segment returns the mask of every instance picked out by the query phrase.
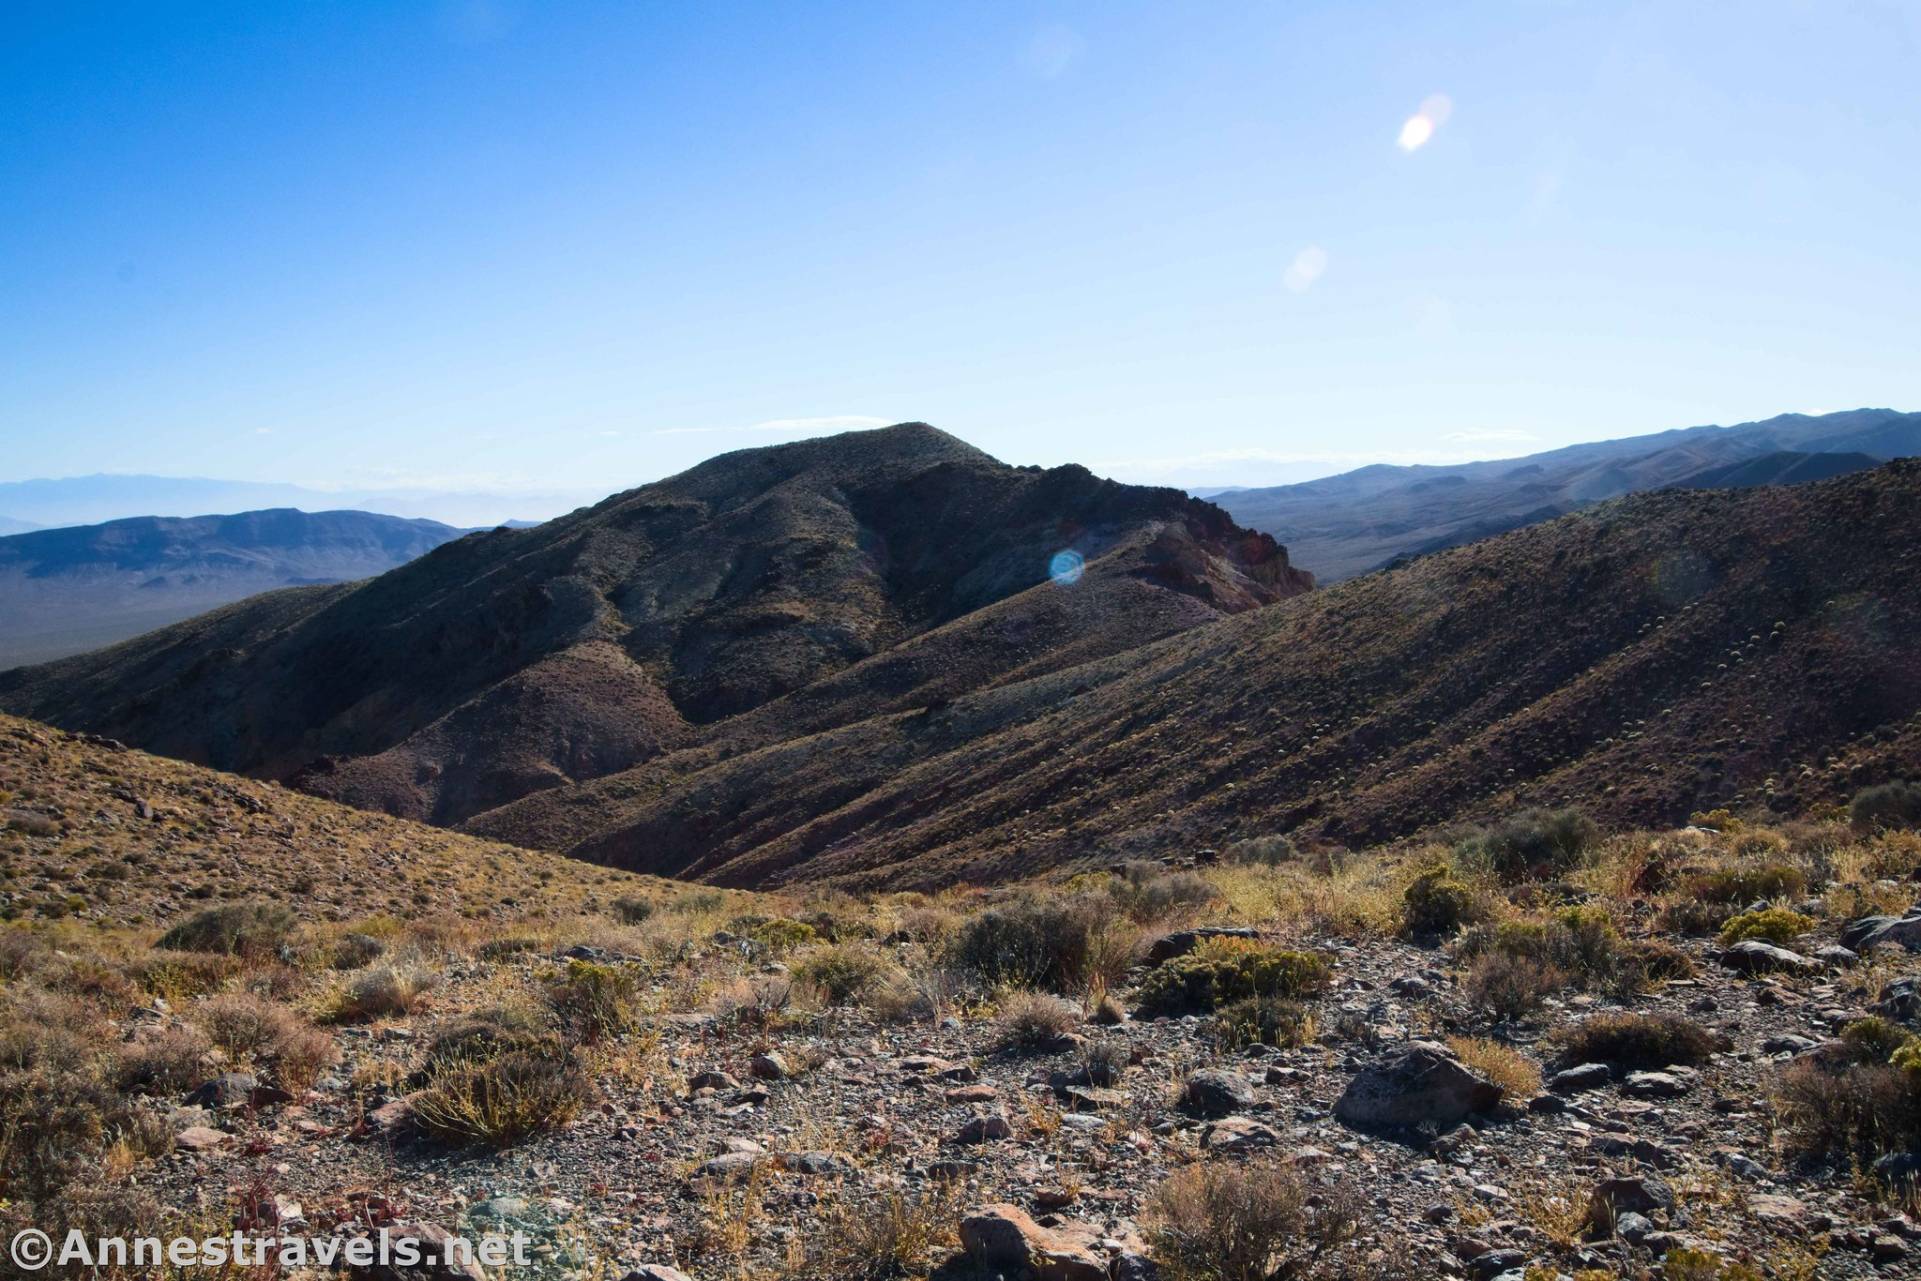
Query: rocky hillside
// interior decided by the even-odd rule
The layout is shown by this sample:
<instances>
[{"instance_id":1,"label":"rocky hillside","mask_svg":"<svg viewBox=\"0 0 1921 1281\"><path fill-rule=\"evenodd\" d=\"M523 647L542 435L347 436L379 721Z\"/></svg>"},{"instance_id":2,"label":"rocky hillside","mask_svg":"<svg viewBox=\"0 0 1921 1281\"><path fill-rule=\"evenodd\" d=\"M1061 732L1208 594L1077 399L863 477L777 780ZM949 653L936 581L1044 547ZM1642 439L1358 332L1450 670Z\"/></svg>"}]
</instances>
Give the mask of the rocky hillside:
<instances>
[{"instance_id":1,"label":"rocky hillside","mask_svg":"<svg viewBox=\"0 0 1921 1281\"><path fill-rule=\"evenodd\" d=\"M1141 648L908 710L782 739L761 719L633 770L503 807L469 824L476 832L636 869L751 886L800 879L920 886L1016 878L1038 867L1097 865L1131 853L1169 853L1273 830L1340 845L1370 843L1523 805L1580 802L1609 823L1669 824L1721 804L1793 811L1914 770L1921 757L1921 654L1908 640L1921 623L1921 463L1903 462L1810 486L1640 495L1197 628Z\"/></svg>"},{"instance_id":2,"label":"rocky hillside","mask_svg":"<svg viewBox=\"0 0 1921 1281\"><path fill-rule=\"evenodd\" d=\"M763 735L831 727L1083 662L1306 590L1312 583L1270 538L1235 527L1219 509L1175 492L1114 484L1073 466L1046 471L1009 467L929 426L913 424L731 454L530 530L499 530L462 540L367 584L287 591L222 610L100 653L0 676L0 706L174 756L302 785L361 806L444 823L459 822L536 792L617 773L714 736L716 727L806 691Z\"/></svg>"},{"instance_id":3,"label":"rocky hillside","mask_svg":"<svg viewBox=\"0 0 1921 1281\"><path fill-rule=\"evenodd\" d=\"M1921 1135L1913 913L1916 833L1832 820L1601 835L1566 816L1514 815L1450 844L1314 859L1272 840L1232 849L1217 867L1139 864L1073 881L863 899L808 890L758 895L655 882L378 816L9 718L0 720L0 1045L0 1233L261 1237L525 1240L525 1264L422 1268L421 1281L622 1278L632 1281L968 1281L1029 1276L1087 1281L1214 1281L1254 1258L1293 1281L1559 1277L1835 1281L1914 1275L1921 1229L1908 1214ZM67 1264L23 1275L132 1281L141 1271ZM350 1267L287 1274L372 1281L395 1274Z\"/></svg>"},{"instance_id":4,"label":"rocky hillside","mask_svg":"<svg viewBox=\"0 0 1921 1281\"><path fill-rule=\"evenodd\" d=\"M1791 414L1730 427L1706 426L1572 446L1523 457L1443 466L1373 466L1301 484L1223 492L1216 500L1240 523L1271 533L1289 546L1295 559L1326 583L1340 581L1392 563L1549 519L1607 499L1677 484L1712 487L1817 479L1854 468L1810 461L1797 467L1783 454L1846 455L1881 461L1921 454L1921 415L1884 409L1863 409L1818 416Z\"/></svg>"},{"instance_id":5,"label":"rocky hillside","mask_svg":"<svg viewBox=\"0 0 1921 1281\"><path fill-rule=\"evenodd\" d=\"M463 534L449 525L364 512L278 509L188 518L142 517L0 537L0 669L57 658L98 648L259 593L295 585L332 583L373 577L405 563Z\"/></svg>"}]
</instances>

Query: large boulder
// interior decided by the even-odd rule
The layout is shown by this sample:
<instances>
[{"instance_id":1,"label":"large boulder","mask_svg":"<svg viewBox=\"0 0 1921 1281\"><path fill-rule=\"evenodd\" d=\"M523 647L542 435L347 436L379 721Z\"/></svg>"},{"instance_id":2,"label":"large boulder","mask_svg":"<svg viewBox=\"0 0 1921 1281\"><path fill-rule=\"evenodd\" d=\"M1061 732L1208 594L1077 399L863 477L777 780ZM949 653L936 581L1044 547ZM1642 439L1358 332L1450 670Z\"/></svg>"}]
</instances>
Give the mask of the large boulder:
<instances>
[{"instance_id":1,"label":"large boulder","mask_svg":"<svg viewBox=\"0 0 1921 1281\"><path fill-rule=\"evenodd\" d=\"M1346 1125L1367 1129L1451 1128L1472 1114L1490 1111L1502 1101L1502 1087L1470 1070L1439 1043L1415 1041L1394 1052L1379 1063L1356 1074L1335 1106L1335 1116Z\"/></svg>"},{"instance_id":2,"label":"large boulder","mask_svg":"<svg viewBox=\"0 0 1921 1281\"><path fill-rule=\"evenodd\" d=\"M1091 1227L1071 1224L1045 1229L1017 1206L1004 1203L978 1208L963 1219L960 1232L962 1247L978 1270L1033 1277L1037 1281L1109 1281L1108 1265L1098 1246L1099 1234Z\"/></svg>"},{"instance_id":3,"label":"large boulder","mask_svg":"<svg viewBox=\"0 0 1921 1281\"><path fill-rule=\"evenodd\" d=\"M1806 973L1818 972L1823 968L1821 963L1793 951L1756 939L1751 939L1735 943L1720 954L1721 962L1729 968L1741 973L1754 974L1784 971Z\"/></svg>"},{"instance_id":4,"label":"large boulder","mask_svg":"<svg viewBox=\"0 0 1921 1281\"><path fill-rule=\"evenodd\" d=\"M1255 1103L1255 1096L1250 1084L1245 1077L1231 1071L1210 1069L1191 1073L1183 1085L1182 1105L1193 1114L1204 1117L1221 1117L1249 1108Z\"/></svg>"},{"instance_id":5,"label":"large boulder","mask_svg":"<svg viewBox=\"0 0 1921 1281\"><path fill-rule=\"evenodd\" d=\"M1910 908L1900 917L1879 915L1860 918L1847 924L1841 932L1840 941L1843 946L1858 954L1882 944L1898 945L1910 951L1921 951L1921 903Z\"/></svg>"}]
</instances>

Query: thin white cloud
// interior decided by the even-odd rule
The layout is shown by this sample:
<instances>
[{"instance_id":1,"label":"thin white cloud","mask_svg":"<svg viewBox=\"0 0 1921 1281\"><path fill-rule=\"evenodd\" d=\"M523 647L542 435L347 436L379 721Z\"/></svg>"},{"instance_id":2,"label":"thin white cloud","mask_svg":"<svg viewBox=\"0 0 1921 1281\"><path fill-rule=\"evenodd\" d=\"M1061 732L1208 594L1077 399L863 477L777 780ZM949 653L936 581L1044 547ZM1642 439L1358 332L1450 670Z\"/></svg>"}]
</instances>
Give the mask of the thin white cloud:
<instances>
[{"instance_id":1,"label":"thin white cloud","mask_svg":"<svg viewBox=\"0 0 1921 1281\"><path fill-rule=\"evenodd\" d=\"M1302 464L1322 464L1341 467L1354 467L1377 463L1404 465L1425 464L1445 464L1476 461L1481 457L1474 452L1454 450L1317 451L1308 452L1253 447L1157 457L1112 458L1088 464L1095 471L1156 475L1239 463Z\"/></svg>"}]
</instances>

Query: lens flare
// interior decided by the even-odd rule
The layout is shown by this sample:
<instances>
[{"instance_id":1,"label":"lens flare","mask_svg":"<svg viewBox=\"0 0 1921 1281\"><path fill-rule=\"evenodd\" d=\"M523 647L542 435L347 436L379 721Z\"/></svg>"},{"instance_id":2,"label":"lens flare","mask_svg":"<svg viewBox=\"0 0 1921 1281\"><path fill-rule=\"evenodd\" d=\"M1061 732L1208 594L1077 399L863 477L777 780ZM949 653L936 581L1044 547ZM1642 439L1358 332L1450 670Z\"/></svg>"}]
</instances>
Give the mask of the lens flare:
<instances>
[{"instance_id":1,"label":"lens flare","mask_svg":"<svg viewBox=\"0 0 1921 1281\"><path fill-rule=\"evenodd\" d=\"M1049 565L1049 577L1058 585L1067 586L1076 583L1084 574L1085 562L1081 554L1070 549L1058 552L1051 559Z\"/></svg>"},{"instance_id":2,"label":"lens flare","mask_svg":"<svg viewBox=\"0 0 1921 1281\"><path fill-rule=\"evenodd\" d=\"M1311 245L1298 252L1283 275L1284 286L1295 294L1306 293L1328 268L1328 254L1319 245Z\"/></svg>"},{"instance_id":3,"label":"lens flare","mask_svg":"<svg viewBox=\"0 0 1921 1281\"><path fill-rule=\"evenodd\" d=\"M1417 111L1404 122L1398 135L1397 144L1404 152L1413 152L1427 143L1452 114L1452 102L1445 94L1433 94L1424 100Z\"/></svg>"}]
</instances>

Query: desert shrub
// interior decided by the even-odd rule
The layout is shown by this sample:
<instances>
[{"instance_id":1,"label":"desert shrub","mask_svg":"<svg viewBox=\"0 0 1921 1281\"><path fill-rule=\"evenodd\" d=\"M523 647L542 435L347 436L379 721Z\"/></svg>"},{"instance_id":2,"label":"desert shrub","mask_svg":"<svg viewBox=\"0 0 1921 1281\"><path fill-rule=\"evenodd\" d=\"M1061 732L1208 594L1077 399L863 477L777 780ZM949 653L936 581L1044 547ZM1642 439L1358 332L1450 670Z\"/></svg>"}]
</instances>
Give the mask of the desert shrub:
<instances>
[{"instance_id":1,"label":"desert shrub","mask_svg":"<svg viewBox=\"0 0 1921 1281\"><path fill-rule=\"evenodd\" d=\"M1695 1066L1726 1045L1721 1037L1686 1017L1664 1013L1648 1014L1620 1012L1596 1015L1561 1031L1559 1038L1563 1047L1562 1061L1569 1065L1598 1062L1630 1070L1658 1069L1674 1065Z\"/></svg>"},{"instance_id":2,"label":"desert shrub","mask_svg":"<svg viewBox=\"0 0 1921 1281\"><path fill-rule=\"evenodd\" d=\"M1120 918L1113 900L1101 893L1023 900L987 908L964 922L947 948L946 963L986 984L1075 993L1098 981L1116 987L1138 948L1138 931Z\"/></svg>"},{"instance_id":3,"label":"desert shrub","mask_svg":"<svg viewBox=\"0 0 1921 1281\"><path fill-rule=\"evenodd\" d=\"M298 921L295 913L284 905L256 902L228 904L205 910L174 926L159 939L157 947L171 950L223 954L253 958L271 956L289 938Z\"/></svg>"},{"instance_id":4,"label":"desert shrub","mask_svg":"<svg viewBox=\"0 0 1921 1281\"><path fill-rule=\"evenodd\" d=\"M1852 1021L1841 1030L1838 1038L1852 1061L1866 1063L1889 1063L1894 1055L1915 1040L1914 1034L1891 1020L1878 1016L1870 1016Z\"/></svg>"},{"instance_id":5,"label":"desert shrub","mask_svg":"<svg viewBox=\"0 0 1921 1281\"><path fill-rule=\"evenodd\" d=\"M121 1052L114 1069L113 1082L117 1089L127 1094L177 1095L193 1088L207 1078L209 1041L198 1029L190 1027L161 1027L152 1029Z\"/></svg>"},{"instance_id":6,"label":"desert shrub","mask_svg":"<svg viewBox=\"0 0 1921 1281\"><path fill-rule=\"evenodd\" d=\"M1056 995L1046 993L1016 992L1003 1001L997 1016L997 1043L1002 1049L1031 1051L1056 1046L1082 1022L1082 1013L1078 1006Z\"/></svg>"},{"instance_id":7,"label":"desert shrub","mask_svg":"<svg viewBox=\"0 0 1921 1281\"><path fill-rule=\"evenodd\" d=\"M538 950L541 946L538 939L523 935L510 935L488 940L480 945L475 954L482 960L492 962L504 961Z\"/></svg>"},{"instance_id":8,"label":"desert shrub","mask_svg":"<svg viewBox=\"0 0 1921 1281\"><path fill-rule=\"evenodd\" d=\"M615 899L611 906L614 917L623 924L638 925L652 917L657 912L657 905L650 899L633 896L624 896Z\"/></svg>"},{"instance_id":9,"label":"desert shrub","mask_svg":"<svg viewBox=\"0 0 1921 1281\"><path fill-rule=\"evenodd\" d=\"M1756 901L1795 897L1804 893L1807 886L1805 873L1798 867L1781 863L1767 863L1750 866L1718 869L1692 877L1686 891L1693 897L1712 904L1744 904Z\"/></svg>"},{"instance_id":10,"label":"desert shrub","mask_svg":"<svg viewBox=\"0 0 1921 1281\"><path fill-rule=\"evenodd\" d=\"M212 1043L236 1063L249 1062L262 1055L297 1026L292 1012L251 994L229 993L210 998L194 1011L194 1016Z\"/></svg>"},{"instance_id":11,"label":"desert shrub","mask_svg":"<svg viewBox=\"0 0 1921 1281\"><path fill-rule=\"evenodd\" d=\"M680 915L700 915L721 910L726 906L727 899L725 893L717 889L689 889L665 904L665 910Z\"/></svg>"},{"instance_id":12,"label":"desert shrub","mask_svg":"<svg viewBox=\"0 0 1921 1281\"><path fill-rule=\"evenodd\" d=\"M1199 873L1182 871L1156 874L1139 878L1127 877L1109 889L1108 895L1128 918L1138 923L1151 923L1206 907L1219 899L1220 891Z\"/></svg>"},{"instance_id":13,"label":"desert shrub","mask_svg":"<svg viewBox=\"0 0 1921 1281\"><path fill-rule=\"evenodd\" d=\"M801 1234L798 1267L789 1275L809 1281L886 1281L923 1275L958 1243L954 1227L961 1209L960 1191L953 1182L939 1179L923 1192L893 1190L830 1200L813 1212L815 1229Z\"/></svg>"},{"instance_id":14,"label":"desert shrub","mask_svg":"<svg viewBox=\"0 0 1921 1281\"><path fill-rule=\"evenodd\" d=\"M792 1007L795 993L793 980L784 975L766 975L738 981L725 987L717 993L714 1002L714 1011L719 1018L735 1022L750 1028L765 1030L779 1025Z\"/></svg>"},{"instance_id":15,"label":"desert shrub","mask_svg":"<svg viewBox=\"0 0 1921 1281\"><path fill-rule=\"evenodd\" d=\"M1858 1063L1831 1065L1799 1058L1786 1065L1773 1079L1771 1091L1776 1123L1788 1151L1803 1158L1869 1162L1882 1155L1921 1147L1921 1089L1914 1072L1890 1063ZM1895 1052L1904 1056L1909 1046Z\"/></svg>"},{"instance_id":16,"label":"desert shrub","mask_svg":"<svg viewBox=\"0 0 1921 1281\"><path fill-rule=\"evenodd\" d=\"M1748 940L1759 940L1778 945L1786 945L1814 927L1814 919L1784 908L1767 908L1759 911L1741 913L1729 919L1719 932L1719 941L1725 946Z\"/></svg>"},{"instance_id":17,"label":"desert shrub","mask_svg":"<svg viewBox=\"0 0 1921 1281\"><path fill-rule=\"evenodd\" d=\"M97 1168L107 1149L119 1134L137 1127L126 1101L90 1072L66 1068L29 1068L0 1072L0 1182L4 1182L10 1197L42 1201L76 1178Z\"/></svg>"},{"instance_id":18,"label":"desert shrub","mask_svg":"<svg viewBox=\"0 0 1921 1281\"><path fill-rule=\"evenodd\" d=\"M239 958L224 954L203 954L154 951L135 960L129 967L129 973L143 990L172 1002L186 1001L218 990L243 967Z\"/></svg>"},{"instance_id":19,"label":"desert shrub","mask_svg":"<svg viewBox=\"0 0 1921 1281\"><path fill-rule=\"evenodd\" d=\"M558 1049L552 1033L533 1012L517 1007L491 1007L456 1019L441 1029L429 1044L423 1065L414 1078L417 1084L424 1084L444 1069L494 1059L510 1052Z\"/></svg>"},{"instance_id":20,"label":"desert shrub","mask_svg":"<svg viewBox=\"0 0 1921 1281\"><path fill-rule=\"evenodd\" d=\"M386 952L386 945L379 939L362 932L349 932L334 941L328 957L328 963L333 969L343 971L363 968L381 957Z\"/></svg>"},{"instance_id":21,"label":"desert shrub","mask_svg":"<svg viewBox=\"0 0 1921 1281\"><path fill-rule=\"evenodd\" d=\"M1507 1099L1524 1100L1539 1093L1543 1081L1539 1067L1523 1053L1501 1042L1484 1038L1450 1037L1447 1043L1458 1059L1469 1068L1502 1088Z\"/></svg>"},{"instance_id":22,"label":"desert shrub","mask_svg":"<svg viewBox=\"0 0 1921 1281\"><path fill-rule=\"evenodd\" d=\"M1664 904L1657 917L1657 924L1661 930L1684 935L1697 936L1716 933L1738 910L1728 903L1693 897L1681 897Z\"/></svg>"},{"instance_id":23,"label":"desert shrub","mask_svg":"<svg viewBox=\"0 0 1921 1281\"><path fill-rule=\"evenodd\" d=\"M782 954L817 940L819 934L814 927L804 922L783 917L776 917L759 923L747 932L747 936L760 947L771 953Z\"/></svg>"},{"instance_id":24,"label":"desert shrub","mask_svg":"<svg viewBox=\"0 0 1921 1281\"><path fill-rule=\"evenodd\" d=\"M1280 834L1270 834L1236 841L1226 847L1223 857L1227 863L1246 865L1275 866L1294 861L1299 856L1296 847L1288 837Z\"/></svg>"},{"instance_id":25,"label":"desert shrub","mask_svg":"<svg viewBox=\"0 0 1921 1281\"><path fill-rule=\"evenodd\" d=\"M1100 1039L1089 1042L1081 1050L1082 1071L1088 1083L1100 1087L1111 1087L1117 1084L1133 1061L1132 1052L1125 1042L1115 1039Z\"/></svg>"},{"instance_id":26,"label":"desert shrub","mask_svg":"<svg viewBox=\"0 0 1921 1281\"><path fill-rule=\"evenodd\" d=\"M1921 785L1911 781L1895 781L1868 787L1856 793L1849 806L1849 820L1856 829L1864 832L1921 826Z\"/></svg>"},{"instance_id":27,"label":"desert shrub","mask_svg":"<svg viewBox=\"0 0 1921 1281\"><path fill-rule=\"evenodd\" d=\"M539 1048L509 1050L494 1057L448 1061L434 1074L431 1084L412 1097L416 1124L426 1133L448 1143L503 1146L570 1121L592 1100L592 1082L570 1054L556 1042Z\"/></svg>"},{"instance_id":28,"label":"desert shrub","mask_svg":"<svg viewBox=\"0 0 1921 1281\"><path fill-rule=\"evenodd\" d=\"M857 1005L898 978L899 970L887 957L871 946L855 943L829 945L804 956L792 970L795 978L819 990L827 1004L837 1006Z\"/></svg>"},{"instance_id":29,"label":"desert shrub","mask_svg":"<svg viewBox=\"0 0 1921 1281\"><path fill-rule=\"evenodd\" d=\"M20 926L0 927L0 981L14 982L30 974L52 954L52 946L35 933Z\"/></svg>"},{"instance_id":30,"label":"desert shrub","mask_svg":"<svg viewBox=\"0 0 1921 1281\"><path fill-rule=\"evenodd\" d=\"M50 816L22 809L8 809L3 811L7 830L30 836L45 838L57 836L61 831L59 822Z\"/></svg>"},{"instance_id":31,"label":"desert shrub","mask_svg":"<svg viewBox=\"0 0 1921 1281\"><path fill-rule=\"evenodd\" d=\"M1485 904L1470 886L1454 877L1443 867L1434 867L1423 871L1409 883L1402 895L1402 921L1405 934L1415 937L1449 937L1486 916Z\"/></svg>"},{"instance_id":32,"label":"desert shrub","mask_svg":"<svg viewBox=\"0 0 1921 1281\"><path fill-rule=\"evenodd\" d=\"M1316 1187L1294 1168L1274 1162L1197 1163L1177 1171L1153 1193L1145 1216L1148 1242L1153 1258L1169 1281L1295 1281L1300 1278L1341 1275L1332 1257L1356 1232L1363 1202L1350 1186Z\"/></svg>"},{"instance_id":33,"label":"desert shrub","mask_svg":"<svg viewBox=\"0 0 1921 1281\"><path fill-rule=\"evenodd\" d=\"M1505 881L1516 881L1563 872L1577 866L1585 853L1600 840L1599 828L1584 814L1575 808L1553 810L1531 809L1519 812L1461 842L1456 853L1465 860L1483 866Z\"/></svg>"},{"instance_id":34,"label":"desert shrub","mask_svg":"<svg viewBox=\"0 0 1921 1281\"><path fill-rule=\"evenodd\" d=\"M1541 919L1506 921L1469 930L1456 946L1456 958L1469 963L1468 988L1470 998L1509 1019L1525 1012L1560 987L1601 988L1621 992L1640 990L1658 975L1692 966L1675 949L1629 942L1621 937L1607 911L1597 906L1565 907Z\"/></svg>"},{"instance_id":35,"label":"desert shrub","mask_svg":"<svg viewBox=\"0 0 1921 1281\"><path fill-rule=\"evenodd\" d=\"M420 964L386 961L368 968L351 979L335 998L330 1016L338 1022L359 1022L408 1014L418 1007L423 997L438 984L438 976Z\"/></svg>"},{"instance_id":36,"label":"desert shrub","mask_svg":"<svg viewBox=\"0 0 1921 1281\"><path fill-rule=\"evenodd\" d=\"M1636 985L1657 985L1671 980L1692 978L1698 973L1693 958L1684 950L1664 940L1656 938L1625 941L1621 955L1626 972L1631 976L1639 976Z\"/></svg>"},{"instance_id":37,"label":"desert shrub","mask_svg":"<svg viewBox=\"0 0 1921 1281\"><path fill-rule=\"evenodd\" d=\"M1567 975L1535 956L1499 951L1489 951L1473 956L1463 981L1464 993L1472 1004L1504 1020L1518 1019L1540 1007L1544 1000L1567 984Z\"/></svg>"},{"instance_id":38,"label":"desert shrub","mask_svg":"<svg viewBox=\"0 0 1921 1281\"><path fill-rule=\"evenodd\" d=\"M548 1000L563 1025L579 1038L590 1042L617 1037L633 1027L639 1016L639 981L637 972L627 967L574 959L568 961L565 971L547 987Z\"/></svg>"},{"instance_id":39,"label":"desert shrub","mask_svg":"<svg viewBox=\"0 0 1921 1281\"><path fill-rule=\"evenodd\" d=\"M1313 1031L1313 1017L1298 1003L1276 995L1245 997L1223 1006L1216 1014L1213 1029L1216 1041L1230 1049L1256 1044L1284 1047L1296 1047L1306 1043Z\"/></svg>"},{"instance_id":40,"label":"desert shrub","mask_svg":"<svg viewBox=\"0 0 1921 1281\"><path fill-rule=\"evenodd\" d=\"M1331 974L1328 962L1318 954L1280 949L1251 940L1228 938L1205 939L1194 951L1153 969L1139 987L1138 1000L1143 1012L1152 1015L1174 1015L1192 1012L1210 1012L1234 1001L1261 996L1293 998L1317 994L1326 988Z\"/></svg>"}]
</instances>

